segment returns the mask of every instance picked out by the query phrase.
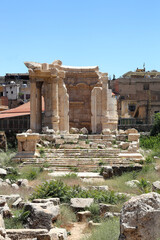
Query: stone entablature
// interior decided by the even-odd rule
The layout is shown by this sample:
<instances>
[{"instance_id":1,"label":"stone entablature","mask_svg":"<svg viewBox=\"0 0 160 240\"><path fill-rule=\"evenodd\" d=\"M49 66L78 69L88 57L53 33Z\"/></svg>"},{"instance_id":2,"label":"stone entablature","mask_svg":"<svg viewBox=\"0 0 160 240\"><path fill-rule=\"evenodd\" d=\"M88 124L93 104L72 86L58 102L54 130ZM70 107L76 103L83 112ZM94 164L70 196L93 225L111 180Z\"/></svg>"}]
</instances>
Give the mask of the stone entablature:
<instances>
[{"instance_id":1,"label":"stone entablature","mask_svg":"<svg viewBox=\"0 0 160 240\"><path fill-rule=\"evenodd\" d=\"M47 126L51 129L53 129L57 132L69 132L69 127L74 127L81 128L86 127L91 133L99 133L106 128L113 130L117 129L117 109L116 100L112 95L112 91L108 89L108 74L99 72L98 66L94 67L76 67L62 66L62 63L59 59L50 64L44 63L43 64L31 62L25 62L25 64L28 68L31 85L31 117L30 119L32 132L41 132L42 125L41 110L41 97L44 96L45 108L44 126Z\"/></svg>"}]
</instances>

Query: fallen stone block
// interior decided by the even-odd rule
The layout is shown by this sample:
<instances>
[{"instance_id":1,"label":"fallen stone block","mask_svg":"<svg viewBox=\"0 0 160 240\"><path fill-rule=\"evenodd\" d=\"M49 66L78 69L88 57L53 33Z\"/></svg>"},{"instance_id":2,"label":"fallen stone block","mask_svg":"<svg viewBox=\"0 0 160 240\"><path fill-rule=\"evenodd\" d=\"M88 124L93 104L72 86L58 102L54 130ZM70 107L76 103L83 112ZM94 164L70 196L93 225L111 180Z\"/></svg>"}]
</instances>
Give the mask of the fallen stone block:
<instances>
[{"instance_id":1,"label":"fallen stone block","mask_svg":"<svg viewBox=\"0 0 160 240\"><path fill-rule=\"evenodd\" d=\"M152 192L153 193L143 194L139 196L133 197L128 201L129 202L124 203L120 216L120 233L119 240L155 240L160 238L160 194Z\"/></svg>"},{"instance_id":2,"label":"fallen stone block","mask_svg":"<svg viewBox=\"0 0 160 240\"><path fill-rule=\"evenodd\" d=\"M43 209L42 206L42 202L41 204L33 203L26 203L24 207L24 211L29 211L29 215L27 219L27 226L30 228L37 229L35 228L46 229L50 230L52 227L52 222L56 220L58 217L60 213L60 211L59 206L55 206L52 204L48 204L43 205Z\"/></svg>"},{"instance_id":3,"label":"fallen stone block","mask_svg":"<svg viewBox=\"0 0 160 240\"><path fill-rule=\"evenodd\" d=\"M138 141L140 137L140 134L138 133L129 133L128 136L128 140L129 142L134 141Z\"/></svg>"},{"instance_id":4,"label":"fallen stone block","mask_svg":"<svg viewBox=\"0 0 160 240\"><path fill-rule=\"evenodd\" d=\"M45 199L35 199L31 202L36 203L46 203L50 202L54 204L52 205L60 205L60 198L49 198Z\"/></svg>"},{"instance_id":5,"label":"fallen stone block","mask_svg":"<svg viewBox=\"0 0 160 240\"><path fill-rule=\"evenodd\" d=\"M91 205L94 201L94 199L92 198L71 198L70 203L71 203L71 207L77 209L83 209L87 207L90 207Z\"/></svg>"},{"instance_id":6,"label":"fallen stone block","mask_svg":"<svg viewBox=\"0 0 160 240\"><path fill-rule=\"evenodd\" d=\"M89 211L83 211L81 212L77 212L77 218L79 222L87 222L87 219L91 216L91 212Z\"/></svg>"},{"instance_id":7,"label":"fallen stone block","mask_svg":"<svg viewBox=\"0 0 160 240\"><path fill-rule=\"evenodd\" d=\"M160 192L160 181L156 181L152 183L152 190L154 191L158 191L160 194L159 190Z\"/></svg>"},{"instance_id":8,"label":"fallen stone block","mask_svg":"<svg viewBox=\"0 0 160 240\"><path fill-rule=\"evenodd\" d=\"M6 231L8 236L13 240L22 240L27 239L25 240L30 239L37 239L42 240L40 237L41 235L46 236L48 235L48 230L44 229L7 229ZM44 240L44 237L43 239Z\"/></svg>"},{"instance_id":9,"label":"fallen stone block","mask_svg":"<svg viewBox=\"0 0 160 240\"><path fill-rule=\"evenodd\" d=\"M105 214L107 212L114 212L118 211L118 209L116 205L108 204L100 203L99 206L100 206L100 210L101 214Z\"/></svg>"}]
</instances>

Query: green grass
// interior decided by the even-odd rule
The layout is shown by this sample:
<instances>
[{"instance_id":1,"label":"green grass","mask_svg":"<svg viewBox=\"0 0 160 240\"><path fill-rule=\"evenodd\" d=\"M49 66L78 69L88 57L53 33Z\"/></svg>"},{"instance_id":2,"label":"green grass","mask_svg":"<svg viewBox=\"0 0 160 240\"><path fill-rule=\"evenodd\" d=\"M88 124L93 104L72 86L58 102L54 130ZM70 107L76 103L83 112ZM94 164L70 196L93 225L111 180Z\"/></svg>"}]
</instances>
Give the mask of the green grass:
<instances>
[{"instance_id":1,"label":"green grass","mask_svg":"<svg viewBox=\"0 0 160 240\"><path fill-rule=\"evenodd\" d=\"M61 205L60 208L60 215L59 215L57 220L55 224L56 227L63 227L73 222L76 222L76 215L71 208L71 207L63 205Z\"/></svg>"},{"instance_id":2,"label":"green grass","mask_svg":"<svg viewBox=\"0 0 160 240\"><path fill-rule=\"evenodd\" d=\"M29 214L29 212L24 212L22 208L21 210L12 210L13 217L11 218L4 218L5 228L8 229L23 229L24 227L23 223L28 216Z\"/></svg>"},{"instance_id":3,"label":"green grass","mask_svg":"<svg viewBox=\"0 0 160 240\"><path fill-rule=\"evenodd\" d=\"M137 188L133 188L129 187L124 183L131 180L135 180L135 179L140 181L143 179L150 182L151 183L158 180L160 177L160 172L155 171L154 166L155 165L151 163L147 164L149 163L145 164L144 163L142 170L140 171L134 171L122 174L121 176L114 177L105 181L105 184L108 185L109 189L110 189L116 192L123 192L131 194L140 194L142 193L138 187L137 185ZM160 160L157 160L157 163L160 162Z\"/></svg>"},{"instance_id":4,"label":"green grass","mask_svg":"<svg viewBox=\"0 0 160 240\"><path fill-rule=\"evenodd\" d=\"M96 229L94 230L93 231L90 236L82 239L83 240L117 240L119 236L120 233L119 218L115 218L113 219L105 221L107 222L102 223L102 225Z\"/></svg>"},{"instance_id":5,"label":"green grass","mask_svg":"<svg viewBox=\"0 0 160 240\"><path fill-rule=\"evenodd\" d=\"M0 152L0 165L5 166L13 166L16 164L12 161L10 160L16 155L16 151L14 148L13 150L9 150L6 152Z\"/></svg>"},{"instance_id":6,"label":"green grass","mask_svg":"<svg viewBox=\"0 0 160 240\"><path fill-rule=\"evenodd\" d=\"M96 223L99 222L101 222L102 218L101 220L100 212L100 208L99 204L95 203L93 203L89 206L91 207L86 207L85 211L86 210L87 210L91 212L91 215L90 220L91 220Z\"/></svg>"},{"instance_id":7,"label":"green grass","mask_svg":"<svg viewBox=\"0 0 160 240\"><path fill-rule=\"evenodd\" d=\"M28 166L30 167L26 167L21 170L21 174L20 177L23 178L30 180L34 180L37 179L40 174L41 173L43 172L43 168L39 167L34 167Z\"/></svg>"}]
</instances>

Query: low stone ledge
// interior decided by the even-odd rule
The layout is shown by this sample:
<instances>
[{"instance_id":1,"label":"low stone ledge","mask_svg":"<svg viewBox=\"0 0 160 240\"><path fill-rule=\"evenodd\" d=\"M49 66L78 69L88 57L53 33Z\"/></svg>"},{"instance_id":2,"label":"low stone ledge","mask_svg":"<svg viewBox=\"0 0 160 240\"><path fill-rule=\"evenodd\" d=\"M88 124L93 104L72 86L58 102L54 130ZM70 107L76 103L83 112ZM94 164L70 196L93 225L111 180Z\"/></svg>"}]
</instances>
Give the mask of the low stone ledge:
<instances>
[{"instance_id":1,"label":"low stone ledge","mask_svg":"<svg viewBox=\"0 0 160 240\"><path fill-rule=\"evenodd\" d=\"M44 235L46 236L48 233L49 232L45 229L6 229L6 232L8 236L9 237L13 240L20 240L20 239L22 240L30 238L37 238L37 236ZM40 238L38 239L40 240Z\"/></svg>"}]
</instances>

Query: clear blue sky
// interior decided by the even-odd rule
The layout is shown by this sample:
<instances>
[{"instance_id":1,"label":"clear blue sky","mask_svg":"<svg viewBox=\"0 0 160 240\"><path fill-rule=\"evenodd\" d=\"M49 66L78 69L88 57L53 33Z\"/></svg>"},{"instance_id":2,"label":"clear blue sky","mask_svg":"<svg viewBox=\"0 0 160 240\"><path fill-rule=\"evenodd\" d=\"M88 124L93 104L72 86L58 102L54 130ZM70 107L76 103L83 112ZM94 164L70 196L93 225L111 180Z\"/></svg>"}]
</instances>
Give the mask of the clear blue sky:
<instances>
[{"instance_id":1,"label":"clear blue sky","mask_svg":"<svg viewBox=\"0 0 160 240\"><path fill-rule=\"evenodd\" d=\"M23 65L23 61L52 62L56 59L60 59L64 65L81 66L91 66L98 65L103 72L108 72L111 77L114 73L117 77L130 70L135 70L137 67L142 68L145 61L147 70L156 69L160 71L160 0L72 0L0 0L0 76L6 73L27 72L27 68Z\"/></svg>"}]
</instances>

